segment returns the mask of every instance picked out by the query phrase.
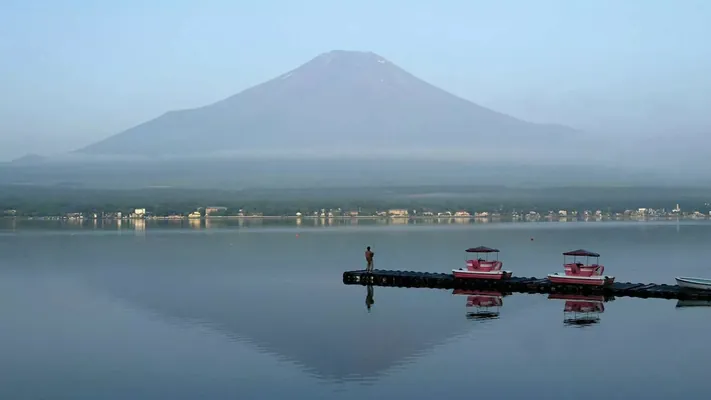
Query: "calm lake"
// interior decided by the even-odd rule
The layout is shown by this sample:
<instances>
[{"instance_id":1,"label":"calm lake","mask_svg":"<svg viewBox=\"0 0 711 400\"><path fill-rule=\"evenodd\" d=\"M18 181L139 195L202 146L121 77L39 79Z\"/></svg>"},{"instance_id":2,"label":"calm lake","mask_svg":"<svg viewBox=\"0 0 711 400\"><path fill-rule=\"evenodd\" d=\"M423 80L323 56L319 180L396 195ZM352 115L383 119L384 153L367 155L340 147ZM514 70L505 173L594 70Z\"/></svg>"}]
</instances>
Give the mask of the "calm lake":
<instances>
[{"instance_id":1,"label":"calm lake","mask_svg":"<svg viewBox=\"0 0 711 400\"><path fill-rule=\"evenodd\" d=\"M711 322L711 307L677 307L677 300L619 298L605 303L591 325L567 325L566 301L542 295L515 294L503 297L497 318L480 319L467 315L477 309L466 304L474 299L445 290L374 288L370 299L366 287L342 284L343 270L364 268L363 251L370 244L375 252L375 268L443 272L463 266L467 247L482 245L501 248L500 258L515 275L543 277L562 268L563 251L582 248L601 253L600 261L618 281L673 283L676 275L711 277L711 224L700 222L510 223L494 224L384 224L373 220L324 226L316 222L213 222L71 223L0 220L0 399L366 399L494 399L629 399L708 398Z\"/></svg>"}]
</instances>

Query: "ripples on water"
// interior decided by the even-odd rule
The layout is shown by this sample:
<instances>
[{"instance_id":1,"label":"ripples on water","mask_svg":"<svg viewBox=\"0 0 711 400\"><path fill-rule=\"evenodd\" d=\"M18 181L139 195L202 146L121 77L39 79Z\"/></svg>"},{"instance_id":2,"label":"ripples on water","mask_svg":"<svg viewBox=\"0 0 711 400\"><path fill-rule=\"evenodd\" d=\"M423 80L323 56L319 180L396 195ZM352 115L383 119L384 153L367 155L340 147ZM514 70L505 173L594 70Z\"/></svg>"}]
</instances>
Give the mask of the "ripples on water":
<instances>
[{"instance_id":1,"label":"ripples on water","mask_svg":"<svg viewBox=\"0 0 711 400\"><path fill-rule=\"evenodd\" d=\"M447 226L384 226L313 228L275 225L200 229L146 225L137 236L126 229L48 226L34 222L30 225L0 230L0 315L4 316L0 337L0 398L364 398L585 398L599 398L601 391L580 390L581 386L615 388L605 398L705 398L706 361L711 355L706 336L711 326L709 303L619 298L609 302L605 299L539 295L347 286L340 279L344 269L361 268L363 247L374 246L377 268L445 272L464 262L464 249L477 244L498 247L506 267L523 276L541 276L560 269L563 251L581 247L600 252L606 269L622 280L672 283L675 275L711 276L707 251L711 225L700 223L503 224Z\"/></svg>"}]
</instances>

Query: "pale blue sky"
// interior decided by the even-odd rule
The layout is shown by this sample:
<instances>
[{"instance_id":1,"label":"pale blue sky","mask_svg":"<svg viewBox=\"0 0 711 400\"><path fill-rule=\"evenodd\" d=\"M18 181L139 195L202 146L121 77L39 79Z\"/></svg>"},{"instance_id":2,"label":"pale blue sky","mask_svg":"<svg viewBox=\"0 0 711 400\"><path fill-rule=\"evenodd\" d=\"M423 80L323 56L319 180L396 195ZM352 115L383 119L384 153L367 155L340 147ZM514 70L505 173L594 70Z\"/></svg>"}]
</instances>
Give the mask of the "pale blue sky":
<instances>
[{"instance_id":1,"label":"pale blue sky","mask_svg":"<svg viewBox=\"0 0 711 400\"><path fill-rule=\"evenodd\" d=\"M415 0L303 1L153 0L94 1L66 0L5 0L0 3L0 145L0 160L34 151L43 154L71 150L133 126L170 110L206 105L274 77L326 51L337 49L374 51L421 78L474 102L527 120L567 124L604 135L624 134L633 139L642 133L667 134L710 132L711 124L711 1L575 0L444 0L427 2Z\"/></svg>"}]
</instances>

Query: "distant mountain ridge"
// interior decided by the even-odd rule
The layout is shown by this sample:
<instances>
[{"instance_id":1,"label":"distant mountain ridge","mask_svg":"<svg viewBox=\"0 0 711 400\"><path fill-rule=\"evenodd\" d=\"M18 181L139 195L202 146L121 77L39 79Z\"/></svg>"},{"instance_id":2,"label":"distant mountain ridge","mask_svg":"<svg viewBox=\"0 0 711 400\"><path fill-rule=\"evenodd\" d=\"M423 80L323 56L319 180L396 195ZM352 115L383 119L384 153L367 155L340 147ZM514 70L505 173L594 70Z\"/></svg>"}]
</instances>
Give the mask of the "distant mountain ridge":
<instances>
[{"instance_id":1,"label":"distant mountain ridge","mask_svg":"<svg viewBox=\"0 0 711 400\"><path fill-rule=\"evenodd\" d=\"M488 109L451 94L418 78L375 53L337 50L322 54L293 70L220 101L203 107L171 112L76 151L90 155L175 155L203 153L222 153L297 149L318 151L338 148L421 149L469 146L473 148L511 146L516 145L526 148L544 148L552 143L570 142L579 136L575 129L553 124L534 124Z\"/></svg>"},{"instance_id":2,"label":"distant mountain ridge","mask_svg":"<svg viewBox=\"0 0 711 400\"><path fill-rule=\"evenodd\" d=\"M12 160L9 162L14 165L31 165L40 163L45 162L46 158L40 155L34 154L27 154L23 156Z\"/></svg>"}]
</instances>

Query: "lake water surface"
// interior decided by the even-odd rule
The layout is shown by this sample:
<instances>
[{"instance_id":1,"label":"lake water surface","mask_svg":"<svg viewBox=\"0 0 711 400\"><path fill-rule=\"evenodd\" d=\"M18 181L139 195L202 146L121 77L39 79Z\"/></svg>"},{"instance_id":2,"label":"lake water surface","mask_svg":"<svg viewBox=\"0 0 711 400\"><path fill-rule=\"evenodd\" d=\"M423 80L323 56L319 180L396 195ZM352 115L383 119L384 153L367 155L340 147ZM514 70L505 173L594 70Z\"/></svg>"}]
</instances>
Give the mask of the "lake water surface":
<instances>
[{"instance_id":1,"label":"lake water surface","mask_svg":"<svg viewBox=\"0 0 711 400\"><path fill-rule=\"evenodd\" d=\"M515 294L503 297L498 318L482 319L468 317L470 297L442 290L374 287L369 299L366 287L342 285L343 270L364 268L364 246L373 246L376 268L444 272L463 265L466 247L483 245L501 248L500 258L515 275L543 277L562 268L562 252L580 247L601 253L606 270L620 281L672 283L675 275L711 276L711 223L549 223L430 225L385 225L370 223L329 227L275 223L251 224L223 223L211 226L182 223L77 225L2 220L0 224L0 393L2 399L263 399L280 398L327 399L399 398L414 399L556 399L707 398L707 380L711 373L711 307L676 307L676 300L618 298L604 304L597 323L584 326L564 324L566 301L542 295Z\"/></svg>"}]
</instances>

